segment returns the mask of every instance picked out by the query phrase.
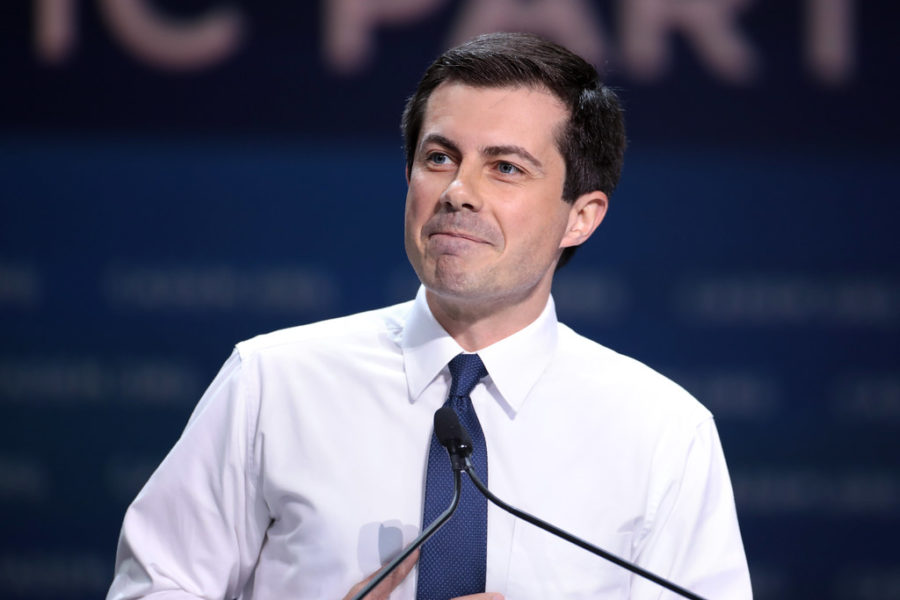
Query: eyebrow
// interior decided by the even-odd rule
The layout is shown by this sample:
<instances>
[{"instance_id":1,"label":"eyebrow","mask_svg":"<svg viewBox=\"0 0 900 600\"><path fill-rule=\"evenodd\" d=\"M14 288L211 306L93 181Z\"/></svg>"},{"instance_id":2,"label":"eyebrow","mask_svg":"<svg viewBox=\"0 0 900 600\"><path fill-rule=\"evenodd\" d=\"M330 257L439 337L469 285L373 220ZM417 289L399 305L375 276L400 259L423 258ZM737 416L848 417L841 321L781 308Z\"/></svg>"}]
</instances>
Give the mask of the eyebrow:
<instances>
[{"instance_id":1,"label":"eyebrow","mask_svg":"<svg viewBox=\"0 0 900 600\"><path fill-rule=\"evenodd\" d=\"M428 144L437 144L455 153L459 155L460 151L457 145L447 138L439 134L432 133L423 138L419 148L421 148Z\"/></svg>"},{"instance_id":2,"label":"eyebrow","mask_svg":"<svg viewBox=\"0 0 900 600\"><path fill-rule=\"evenodd\" d=\"M495 146L488 146L481 149L481 153L487 156L494 157L505 155L516 155L530 163L539 170L543 171L543 163L524 148L516 145L497 145ZM422 146L432 143L442 146L452 152L459 154L460 151L457 145L449 139L439 134L432 133L423 138L421 145Z\"/></svg>"},{"instance_id":3,"label":"eyebrow","mask_svg":"<svg viewBox=\"0 0 900 600\"><path fill-rule=\"evenodd\" d=\"M543 164L536 157L520 146L512 145L501 145L499 146L490 146L482 149L483 154L494 157L499 156L512 154L520 157L530 163L539 170L543 170Z\"/></svg>"}]
</instances>

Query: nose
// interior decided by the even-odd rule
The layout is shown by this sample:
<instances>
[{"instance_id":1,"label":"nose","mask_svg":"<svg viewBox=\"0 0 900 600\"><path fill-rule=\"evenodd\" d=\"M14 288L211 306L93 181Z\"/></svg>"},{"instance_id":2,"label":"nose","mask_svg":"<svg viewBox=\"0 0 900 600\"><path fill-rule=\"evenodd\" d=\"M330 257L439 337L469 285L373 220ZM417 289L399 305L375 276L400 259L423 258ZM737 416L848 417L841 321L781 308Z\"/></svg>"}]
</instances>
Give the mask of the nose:
<instances>
[{"instance_id":1,"label":"nose","mask_svg":"<svg viewBox=\"0 0 900 600\"><path fill-rule=\"evenodd\" d=\"M455 211L469 210L476 212L481 209L482 203L478 188L477 174L461 165L455 175L441 194L440 201L446 210Z\"/></svg>"}]
</instances>

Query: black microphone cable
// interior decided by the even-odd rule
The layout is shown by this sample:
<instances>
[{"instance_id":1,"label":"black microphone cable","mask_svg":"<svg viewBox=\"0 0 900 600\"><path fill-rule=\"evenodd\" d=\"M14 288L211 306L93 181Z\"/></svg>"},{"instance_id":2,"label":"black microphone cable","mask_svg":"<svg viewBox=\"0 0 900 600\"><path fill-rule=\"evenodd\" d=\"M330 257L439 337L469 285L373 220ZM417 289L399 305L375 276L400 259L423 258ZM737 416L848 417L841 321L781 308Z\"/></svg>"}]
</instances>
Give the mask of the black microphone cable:
<instances>
[{"instance_id":1,"label":"black microphone cable","mask_svg":"<svg viewBox=\"0 0 900 600\"><path fill-rule=\"evenodd\" d=\"M500 508L534 525L634 573L691 600L704 600L702 597L657 575L600 548L532 515L505 503L491 492L478 477L473 468L469 456L471 452L471 439L454 411L448 407L442 407L435 415L435 426L438 439L448 450L455 470L457 464L464 463L463 468L474 484L485 497Z\"/></svg>"},{"instance_id":2,"label":"black microphone cable","mask_svg":"<svg viewBox=\"0 0 900 600\"><path fill-rule=\"evenodd\" d=\"M458 506L460 498L461 486L461 471L466 467L460 462L455 460L451 453L451 463L453 467L454 489L451 503L446 510L442 513L412 542L396 557L379 571L373 579L354 596L351 600L361 600L368 594L392 572L413 552L439 530L450 518ZM438 410L435 414L435 430L438 430Z\"/></svg>"}]
</instances>

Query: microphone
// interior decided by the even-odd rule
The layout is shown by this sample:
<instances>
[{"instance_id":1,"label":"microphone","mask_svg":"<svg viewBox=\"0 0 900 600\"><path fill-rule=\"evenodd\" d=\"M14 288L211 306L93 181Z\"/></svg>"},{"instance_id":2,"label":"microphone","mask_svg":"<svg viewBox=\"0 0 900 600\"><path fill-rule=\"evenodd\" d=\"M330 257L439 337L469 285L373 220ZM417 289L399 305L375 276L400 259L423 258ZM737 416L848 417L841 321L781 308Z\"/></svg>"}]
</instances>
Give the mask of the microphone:
<instances>
[{"instance_id":1,"label":"microphone","mask_svg":"<svg viewBox=\"0 0 900 600\"><path fill-rule=\"evenodd\" d=\"M453 467L454 489L450 506L442 513L415 539L396 557L381 569L372 580L355 595L351 600L361 600L368 594L392 572L414 551L437 532L450 518L458 506L460 498L461 484L461 477L460 473L466 466L464 461L455 458L454 452L459 452L459 446L465 446L464 442L456 442L452 451L448 445L454 440L443 441L439 434L438 438L441 444L448 449ZM452 424L447 424L448 415L444 413L440 418L439 415L444 408L448 409L456 422L456 428L450 436L463 436L468 442L468 453L471 453L471 441L467 433L462 427L452 409L445 407L435 412L434 424L436 434L439 429L443 432L448 431L448 427L452 429Z\"/></svg>"},{"instance_id":2,"label":"microphone","mask_svg":"<svg viewBox=\"0 0 900 600\"><path fill-rule=\"evenodd\" d=\"M457 473L467 468L467 458L472 452L472 443L469 434L461 424L455 411L449 406L445 405L436 411L434 419L434 430L439 443L448 450L452 467Z\"/></svg>"},{"instance_id":3,"label":"microphone","mask_svg":"<svg viewBox=\"0 0 900 600\"><path fill-rule=\"evenodd\" d=\"M462 468L469 476L473 483L486 498L502 509L522 519L588 551L674 592L692 600L704 600L702 597L630 562L606 551L555 526L506 503L493 494L483 483L475 472L469 459L472 450L470 437L460 422L455 412L449 407L442 407L435 415L435 432L441 444L445 446L450 454L452 463L456 461L463 464ZM454 471L458 473L454 465Z\"/></svg>"}]
</instances>

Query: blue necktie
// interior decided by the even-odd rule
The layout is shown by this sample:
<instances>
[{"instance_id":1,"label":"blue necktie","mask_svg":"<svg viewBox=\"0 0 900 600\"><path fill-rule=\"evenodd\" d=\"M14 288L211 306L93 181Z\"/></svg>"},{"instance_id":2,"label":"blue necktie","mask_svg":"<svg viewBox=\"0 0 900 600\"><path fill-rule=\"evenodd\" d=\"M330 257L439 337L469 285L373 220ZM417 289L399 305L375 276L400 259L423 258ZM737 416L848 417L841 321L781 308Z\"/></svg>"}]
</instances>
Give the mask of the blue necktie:
<instances>
[{"instance_id":1,"label":"blue necktie","mask_svg":"<svg viewBox=\"0 0 900 600\"><path fill-rule=\"evenodd\" d=\"M442 600L485 591L487 536L487 501L468 478L464 475L459 506L450 520L422 546L418 567L417 600ZM450 393L446 404L452 407L472 439L473 451L470 458L478 476L487 485L487 452L483 433L469 395L480 379L488 374L478 354L459 354L449 362L449 368L452 378ZM448 453L432 434L428 459L423 517L423 528L429 525L450 505L454 484Z\"/></svg>"}]
</instances>

